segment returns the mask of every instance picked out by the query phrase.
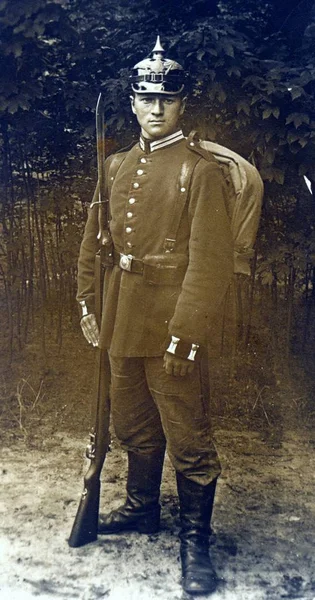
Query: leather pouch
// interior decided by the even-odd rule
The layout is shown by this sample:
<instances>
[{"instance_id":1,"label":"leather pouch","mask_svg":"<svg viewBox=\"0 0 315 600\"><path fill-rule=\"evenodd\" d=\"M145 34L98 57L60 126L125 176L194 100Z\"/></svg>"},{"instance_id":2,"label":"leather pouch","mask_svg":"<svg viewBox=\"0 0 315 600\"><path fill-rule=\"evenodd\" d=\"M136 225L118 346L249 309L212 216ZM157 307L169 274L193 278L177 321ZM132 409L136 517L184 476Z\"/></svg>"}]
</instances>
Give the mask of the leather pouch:
<instances>
[{"instance_id":1,"label":"leather pouch","mask_svg":"<svg viewBox=\"0 0 315 600\"><path fill-rule=\"evenodd\" d=\"M108 268L109 268L113 267L114 263L114 259L113 244L111 240L104 245L102 245L99 251L101 259L101 263L103 267Z\"/></svg>"},{"instance_id":2,"label":"leather pouch","mask_svg":"<svg viewBox=\"0 0 315 600\"><path fill-rule=\"evenodd\" d=\"M174 285L178 286L182 283L188 264L188 258L186 254L172 253L163 253L165 254L151 255L146 255L143 260L144 269L143 273L144 281L151 285Z\"/></svg>"}]
</instances>

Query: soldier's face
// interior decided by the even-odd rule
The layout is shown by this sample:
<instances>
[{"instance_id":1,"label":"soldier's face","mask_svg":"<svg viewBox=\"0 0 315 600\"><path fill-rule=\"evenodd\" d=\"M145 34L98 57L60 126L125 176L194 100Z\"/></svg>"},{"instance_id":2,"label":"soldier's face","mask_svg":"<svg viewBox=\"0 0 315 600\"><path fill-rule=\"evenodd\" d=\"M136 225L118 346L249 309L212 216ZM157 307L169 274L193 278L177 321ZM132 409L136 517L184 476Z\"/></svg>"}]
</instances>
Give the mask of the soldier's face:
<instances>
[{"instance_id":1,"label":"soldier's face","mask_svg":"<svg viewBox=\"0 0 315 600\"><path fill-rule=\"evenodd\" d=\"M161 94L140 94L136 93L135 97L131 97L131 105L133 113L137 116L137 119L144 137L150 140L158 139L174 133L178 128L178 123L180 116L184 113L185 102L181 97Z\"/></svg>"}]
</instances>

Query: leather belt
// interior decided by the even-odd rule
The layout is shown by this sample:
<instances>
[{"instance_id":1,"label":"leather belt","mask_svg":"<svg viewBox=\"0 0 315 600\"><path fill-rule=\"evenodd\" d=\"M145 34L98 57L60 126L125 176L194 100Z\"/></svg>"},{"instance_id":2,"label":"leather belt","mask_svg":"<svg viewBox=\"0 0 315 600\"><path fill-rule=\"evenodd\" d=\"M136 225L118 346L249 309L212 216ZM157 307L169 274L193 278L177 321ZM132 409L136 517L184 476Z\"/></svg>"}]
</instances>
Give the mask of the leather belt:
<instances>
[{"instance_id":1,"label":"leather belt","mask_svg":"<svg viewBox=\"0 0 315 600\"><path fill-rule=\"evenodd\" d=\"M132 273L143 274L144 268L143 260L134 258L131 254L127 255L114 250L114 264L119 266L123 270L128 271Z\"/></svg>"}]
</instances>

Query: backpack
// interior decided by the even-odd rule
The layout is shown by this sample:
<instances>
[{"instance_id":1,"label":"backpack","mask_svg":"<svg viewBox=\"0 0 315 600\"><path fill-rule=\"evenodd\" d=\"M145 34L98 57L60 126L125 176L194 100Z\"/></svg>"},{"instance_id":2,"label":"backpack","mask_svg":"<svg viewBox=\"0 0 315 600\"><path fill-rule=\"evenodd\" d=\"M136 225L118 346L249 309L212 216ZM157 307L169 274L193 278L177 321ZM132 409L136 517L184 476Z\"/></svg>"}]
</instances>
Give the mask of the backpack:
<instances>
[{"instance_id":1,"label":"backpack","mask_svg":"<svg viewBox=\"0 0 315 600\"><path fill-rule=\"evenodd\" d=\"M196 140L196 132L192 131L188 138L189 143L193 142L199 148L203 151L205 159L208 152L219 162L229 190L227 210L230 219L234 245L234 274L250 275L250 260L254 255L253 247L255 242L259 224L264 188L262 180L257 169L239 154L225 147L213 142L205 140Z\"/></svg>"},{"instance_id":2,"label":"backpack","mask_svg":"<svg viewBox=\"0 0 315 600\"><path fill-rule=\"evenodd\" d=\"M179 178L179 189L186 190L186 194L181 194L176 222L172 224L173 235L169 237L176 237L176 227L179 223L181 214L189 192L190 181L200 155L207 160L213 160L213 156L219 163L226 181L228 190L228 199L227 210L231 223L231 227L234 243L234 274L250 275L250 260L254 254L253 248L256 238L260 218L263 195L263 182L256 168L240 155L225 147L210 141L198 139L194 130L188 137L188 143L192 153L192 159L183 164ZM119 152L112 157L108 176L110 189L126 154Z\"/></svg>"}]
</instances>

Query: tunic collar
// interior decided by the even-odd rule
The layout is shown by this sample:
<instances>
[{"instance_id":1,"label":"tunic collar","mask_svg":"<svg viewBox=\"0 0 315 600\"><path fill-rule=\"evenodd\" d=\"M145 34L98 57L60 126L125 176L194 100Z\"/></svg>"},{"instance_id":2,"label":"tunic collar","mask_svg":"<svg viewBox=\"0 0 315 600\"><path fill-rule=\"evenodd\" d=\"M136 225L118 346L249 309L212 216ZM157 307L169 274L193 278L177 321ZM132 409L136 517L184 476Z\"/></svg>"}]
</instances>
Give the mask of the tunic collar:
<instances>
[{"instance_id":1,"label":"tunic collar","mask_svg":"<svg viewBox=\"0 0 315 600\"><path fill-rule=\"evenodd\" d=\"M178 131L161 139L150 142L151 141L147 140L141 135L139 140L140 148L145 152L152 152L156 150L173 144L185 138L182 130L178 130Z\"/></svg>"}]
</instances>

